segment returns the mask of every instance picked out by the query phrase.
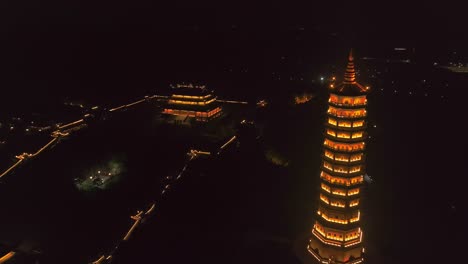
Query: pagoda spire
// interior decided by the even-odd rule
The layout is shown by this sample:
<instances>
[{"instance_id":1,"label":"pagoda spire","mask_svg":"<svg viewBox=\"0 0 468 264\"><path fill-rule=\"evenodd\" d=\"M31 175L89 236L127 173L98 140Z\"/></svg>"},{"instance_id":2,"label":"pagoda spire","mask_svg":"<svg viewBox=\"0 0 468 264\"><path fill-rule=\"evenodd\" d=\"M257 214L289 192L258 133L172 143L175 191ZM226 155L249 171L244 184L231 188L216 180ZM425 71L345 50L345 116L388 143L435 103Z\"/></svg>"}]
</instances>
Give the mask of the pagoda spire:
<instances>
[{"instance_id":1,"label":"pagoda spire","mask_svg":"<svg viewBox=\"0 0 468 264\"><path fill-rule=\"evenodd\" d=\"M349 54L347 67L346 68L344 79L344 84L355 84L356 82L356 76L355 72L354 63L353 50L351 49Z\"/></svg>"}]
</instances>

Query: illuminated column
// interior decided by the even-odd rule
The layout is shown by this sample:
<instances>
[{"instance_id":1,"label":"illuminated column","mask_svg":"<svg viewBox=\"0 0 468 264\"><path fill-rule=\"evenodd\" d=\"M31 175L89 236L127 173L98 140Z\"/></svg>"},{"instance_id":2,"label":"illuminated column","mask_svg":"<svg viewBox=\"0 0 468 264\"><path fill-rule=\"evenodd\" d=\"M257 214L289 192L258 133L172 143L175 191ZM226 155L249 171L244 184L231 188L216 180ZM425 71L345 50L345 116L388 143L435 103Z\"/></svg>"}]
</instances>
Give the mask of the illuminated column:
<instances>
[{"instance_id":1,"label":"illuminated column","mask_svg":"<svg viewBox=\"0 0 468 264\"><path fill-rule=\"evenodd\" d=\"M364 181L365 167L365 140L367 93L369 89L357 83L354 68L354 58L350 52L343 83L337 86L331 86L325 131L324 148L320 176L320 189L316 219L312 232L312 236L307 249L319 263L361 263L363 259L362 254L364 250L362 244L363 234L360 224L360 205L361 187Z\"/></svg>"}]
</instances>

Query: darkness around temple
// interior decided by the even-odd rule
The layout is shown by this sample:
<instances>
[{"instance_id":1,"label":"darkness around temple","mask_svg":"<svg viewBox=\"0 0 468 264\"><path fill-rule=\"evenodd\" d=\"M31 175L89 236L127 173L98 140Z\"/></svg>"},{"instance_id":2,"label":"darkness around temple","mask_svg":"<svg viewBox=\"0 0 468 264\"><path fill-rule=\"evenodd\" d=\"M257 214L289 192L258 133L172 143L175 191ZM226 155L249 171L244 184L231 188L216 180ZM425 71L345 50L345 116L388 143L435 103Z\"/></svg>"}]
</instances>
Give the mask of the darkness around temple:
<instances>
[{"instance_id":1,"label":"darkness around temple","mask_svg":"<svg viewBox=\"0 0 468 264\"><path fill-rule=\"evenodd\" d=\"M465 35L459 9L432 5L358 3L338 6L331 3L249 5L237 4L225 7L209 3L157 4L143 1L102 3L35 3L26 1L4 6L0 20L2 48L0 63L3 94L0 105L0 204L4 216L0 222L0 263L221 263L375 263L460 262L466 229L462 187L463 137L456 137L462 129L453 127L464 119L464 89L468 84L468 50L462 45Z\"/></svg>"}]
</instances>

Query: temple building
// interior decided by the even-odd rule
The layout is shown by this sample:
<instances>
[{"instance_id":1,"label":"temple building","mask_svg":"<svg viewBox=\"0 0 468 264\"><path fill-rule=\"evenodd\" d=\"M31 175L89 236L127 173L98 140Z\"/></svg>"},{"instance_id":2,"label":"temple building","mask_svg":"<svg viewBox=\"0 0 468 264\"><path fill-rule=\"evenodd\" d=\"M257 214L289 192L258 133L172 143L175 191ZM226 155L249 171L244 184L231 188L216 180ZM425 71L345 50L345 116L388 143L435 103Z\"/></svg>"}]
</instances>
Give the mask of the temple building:
<instances>
[{"instance_id":1,"label":"temple building","mask_svg":"<svg viewBox=\"0 0 468 264\"><path fill-rule=\"evenodd\" d=\"M320 176L320 191L318 199L318 207L316 220L312 230L312 236L307 247L310 254L320 263L339 263L356 264L364 261L363 232L360 225L361 188L363 184L365 172L366 124L366 111L368 87L363 86L356 82L353 53L350 51L349 58L343 81L340 85L331 85L325 129L323 155Z\"/></svg>"},{"instance_id":2,"label":"temple building","mask_svg":"<svg viewBox=\"0 0 468 264\"><path fill-rule=\"evenodd\" d=\"M163 114L171 115L181 122L186 122L192 120L203 122L206 122L220 116L222 112L222 108L217 101L217 97L212 92L207 90L205 86L200 86L189 84L178 84L171 87L172 92L163 110Z\"/></svg>"}]
</instances>

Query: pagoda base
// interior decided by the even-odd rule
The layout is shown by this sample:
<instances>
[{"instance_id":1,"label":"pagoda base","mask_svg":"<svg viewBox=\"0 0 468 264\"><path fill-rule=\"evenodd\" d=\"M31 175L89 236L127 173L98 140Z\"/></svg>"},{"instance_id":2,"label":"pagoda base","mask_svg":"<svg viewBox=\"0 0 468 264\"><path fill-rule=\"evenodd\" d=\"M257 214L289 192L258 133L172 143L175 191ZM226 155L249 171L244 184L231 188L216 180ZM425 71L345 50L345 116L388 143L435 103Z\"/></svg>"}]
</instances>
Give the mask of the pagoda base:
<instances>
[{"instance_id":1,"label":"pagoda base","mask_svg":"<svg viewBox=\"0 0 468 264\"><path fill-rule=\"evenodd\" d=\"M363 260L362 253L362 247L356 247L346 250L341 249L334 246L324 245L321 241L317 240L313 235L309 241L307 248L308 252L320 263L353 264L362 263L364 259Z\"/></svg>"},{"instance_id":2,"label":"pagoda base","mask_svg":"<svg viewBox=\"0 0 468 264\"><path fill-rule=\"evenodd\" d=\"M356 247L346 251L343 251L337 248L330 246L324 245L319 241L309 234L306 234L297 239L294 245L294 249L296 256L300 259L302 263L307 264L333 264L331 263L340 264L354 264L363 263L364 259L362 252L362 247ZM334 260L330 260L333 255Z\"/></svg>"}]
</instances>

